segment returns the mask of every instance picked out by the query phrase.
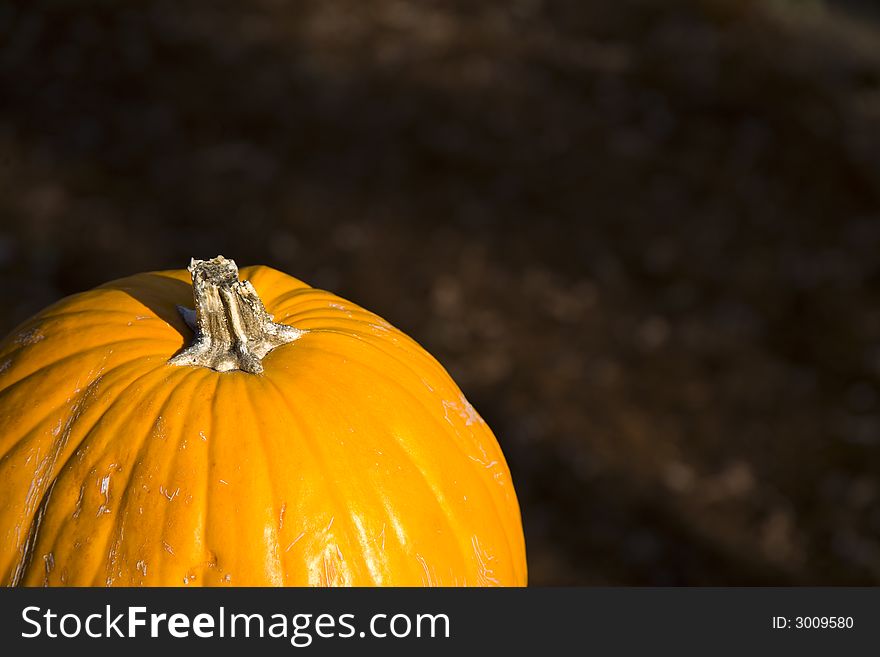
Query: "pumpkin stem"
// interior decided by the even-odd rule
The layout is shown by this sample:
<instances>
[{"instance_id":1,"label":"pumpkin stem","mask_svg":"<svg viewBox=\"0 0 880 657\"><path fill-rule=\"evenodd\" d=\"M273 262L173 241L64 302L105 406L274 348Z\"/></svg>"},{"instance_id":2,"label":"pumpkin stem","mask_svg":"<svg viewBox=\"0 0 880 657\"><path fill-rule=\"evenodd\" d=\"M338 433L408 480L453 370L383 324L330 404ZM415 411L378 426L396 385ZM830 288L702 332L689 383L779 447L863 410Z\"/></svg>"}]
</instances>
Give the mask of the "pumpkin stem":
<instances>
[{"instance_id":1,"label":"pumpkin stem","mask_svg":"<svg viewBox=\"0 0 880 657\"><path fill-rule=\"evenodd\" d=\"M238 268L233 260L218 256L209 260L192 260L188 269L191 273L195 306L194 310L178 306L179 312L195 333L194 341L190 346L169 360L169 364L181 366L204 366L220 372L239 370L255 374L263 371L262 360L272 349L298 339L305 332L291 326L275 323L250 282L239 280Z\"/></svg>"}]
</instances>

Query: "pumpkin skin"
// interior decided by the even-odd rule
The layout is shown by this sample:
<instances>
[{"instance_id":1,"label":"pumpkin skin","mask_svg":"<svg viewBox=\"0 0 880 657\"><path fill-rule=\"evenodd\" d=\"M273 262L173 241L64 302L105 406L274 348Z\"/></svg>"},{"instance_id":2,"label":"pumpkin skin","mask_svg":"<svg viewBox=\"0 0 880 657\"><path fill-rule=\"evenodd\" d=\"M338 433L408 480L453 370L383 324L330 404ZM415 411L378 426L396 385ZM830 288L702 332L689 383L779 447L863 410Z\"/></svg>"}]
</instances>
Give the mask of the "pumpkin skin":
<instances>
[{"instance_id":1,"label":"pumpkin skin","mask_svg":"<svg viewBox=\"0 0 880 657\"><path fill-rule=\"evenodd\" d=\"M266 266L242 268L276 322L305 331L301 337L266 354L261 374L168 364L194 337L176 308L193 306L193 287L186 269L139 274L63 299L23 324L0 345L0 581L6 585L147 586L526 585L527 574L520 514L508 467L493 434L442 367L413 340L365 309Z\"/></svg>"}]
</instances>

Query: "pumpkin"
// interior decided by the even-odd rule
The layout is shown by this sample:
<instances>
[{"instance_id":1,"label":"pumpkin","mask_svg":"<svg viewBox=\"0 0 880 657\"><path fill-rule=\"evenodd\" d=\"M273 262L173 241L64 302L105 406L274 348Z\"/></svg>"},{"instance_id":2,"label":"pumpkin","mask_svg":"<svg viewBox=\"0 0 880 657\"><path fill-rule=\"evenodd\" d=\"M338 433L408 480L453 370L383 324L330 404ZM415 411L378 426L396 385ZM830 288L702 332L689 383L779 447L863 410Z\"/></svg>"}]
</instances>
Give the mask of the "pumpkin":
<instances>
[{"instance_id":1,"label":"pumpkin","mask_svg":"<svg viewBox=\"0 0 880 657\"><path fill-rule=\"evenodd\" d=\"M8 585L294 586L377 585L526 585L527 574L520 514L508 467L491 431L438 362L411 339L372 312L266 266L238 268L221 256L180 270L137 274L64 299L24 323L0 345L0 581Z\"/></svg>"}]
</instances>

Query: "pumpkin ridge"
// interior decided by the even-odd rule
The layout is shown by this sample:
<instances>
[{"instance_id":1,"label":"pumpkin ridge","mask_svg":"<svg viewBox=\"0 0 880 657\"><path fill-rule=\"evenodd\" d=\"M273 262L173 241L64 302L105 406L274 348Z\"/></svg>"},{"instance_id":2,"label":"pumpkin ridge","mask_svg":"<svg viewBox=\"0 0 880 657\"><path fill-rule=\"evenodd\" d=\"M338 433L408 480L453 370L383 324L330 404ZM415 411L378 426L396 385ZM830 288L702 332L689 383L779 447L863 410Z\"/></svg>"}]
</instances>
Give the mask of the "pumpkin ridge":
<instances>
[{"instance_id":1,"label":"pumpkin ridge","mask_svg":"<svg viewBox=\"0 0 880 657\"><path fill-rule=\"evenodd\" d=\"M203 536L202 540L203 556L203 565L201 571L201 581L203 585L208 581L208 576L211 560L209 556L214 550L208 543L210 534L209 529L210 516L209 509L210 483L212 479L213 457L215 439L213 433L217 411L218 388L221 380L221 376L210 376L205 379L214 382L214 387L210 397L210 407L206 412L209 423L207 434L207 446L204 485L204 493L202 497L201 514L202 518L201 523Z\"/></svg>"},{"instance_id":2,"label":"pumpkin ridge","mask_svg":"<svg viewBox=\"0 0 880 657\"><path fill-rule=\"evenodd\" d=\"M443 503L446 499L435 482L431 480L403 444L403 440L389 430L385 435L390 438L387 444L391 444L413 467L414 472L423 481L426 488L431 494L431 498L435 503L446 523L453 541L461 548L463 543L459 537L461 524L455 521L449 508ZM459 548L458 556L464 568L468 569L468 562L465 558L465 552ZM387 515L388 501L387 496L380 496ZM440 579L433 585L442 585ZM419 554L414 551L414 555Z\"/></svg>"},{"instance_id":3,"label":"pumpkin ridge","mask_svg":"<svg viewBox=\"0 0 880 657\"><path fill-rule=\"evenodd\" d=\"M142 340L148 340L152 343L156 343L157 352L160 346L164 348L163 343L170 343L179 349L182 336L181 331L157 316L141 316L142 319L131 319L129 323L118 327L119 332L130 333L133 337L119 338L103 346L112 346L119 343ZM76 327L77 334L106 330L108 322L97 322L91 323L77 322ZM67 313L45 318L60 323L68 320ZM76 315L82 314L95 315L94 311L77 311ZM128 313L124 313L130 317L135 317ZM123 313L113 313L118 316Z\"/></svg>"},{"instance_id":4,"label":"pumpkin ridge","mask_svg":"<svg viewBox=\"0 0 880 657\"><path fill-rule=\"evenodd\" d=\"M418 475L425 484L425 488L432 494L431 499L438 503L445 518L449 512L440 505L435 492L435 487L429 483L423 472L416 470ZM390 514L388 510L389 509L388 498L380 494L376 494L375 497L381 505L388 520L395 514ZM391 436L391 441L389 441L395 448L405 456L410 463L414 463L409 455L404 448L400 445L398 440ZM341 508L345 509L346 513L355 529L356 534L361 535L361 532L357 530L357 524L352 519L354 514L348 505L341 505ZM363 572L368 573L375 583L377 583L373 577L372 570L367 562L366 557L362 557L363 565L362 564ZM403 544L398 540L401 553L406 553ZM410 568L413 573L420 573L413 564ZM326 463L326 459L321 455L318 460L323 464ZM292 408L285 398L285 402L292 413ZM447 517L447 523L452 530L451 522ZM317 449L310 445L308 448L314 451ZM335 487L328 485L328 488L332 488L335 494ZM391 432L385 434L385 437L389 436ZM338 500L338 496L334 495L334 499ZM337 500L336 505L340 506ZM394 524L390 522L385 524ZM302 422L298 423L302 426ZM395 540L397 540L396 533Z\"/></svg>"},{"instance_id":5,"label":"pumpkin ridge","mask_svg":"<svg viewBox=\"0 0 880 657\"><path fill-rule=\"evenodd\" d=\"M69 399L53 409L55 413L62 405L74 403L71 414L64 423L65 427L60 438L56 437L48 443L46 457L36 465L34 476L35 480L43 463L48 463L51 458L51 464L47 466L49 476L40 477L37 481L31 479L31 487L25 496L20 513L27 517L28 531L24 544L16 544L12 551L21 553L21 557L9 581L14 582L20 580L23 573L23 563L30 560L27 554L28 546L36 545L36 529L34 529L34 520L42 507L46 500L46 491L54 487L57 474L58 459L70 439L70 429L74 415L78 417L83 399L90 391L92 384L76 394L76 402ZM4 458L20 447L38 431L47 418L43 418L20 438L16 440L10 448L3 453ZM40 502L34 506L29 500L39 496ZM33 486L39 481L39 488L34 491ZM44 481L48 483L43 486ZM18 536L20 541L20 532Z\"/></svg>"},{"instance_id":6,"label":"pumpkin ridge","mask_svg":"<svg viewBox=\"0 0 880 657\"><path fill-rule=\"evenodd\" d=\"M362 343L369 344L408 369L422 378L412 365L404 360L397 354L384 348L383 345L388 345L400 350L407 351L406 355L417 358L421 361L420 366L426 369L441 370L447 379L446 383L453 383L441 364L413 339L392 326L387 330L394 333L395 341L380 333L369 332L355 327L312 328L307 331L313 334L334 334L355 339ZM332 319L336 321L344 321L348 318L332 317L318 319ZM363 324L358 320L351 320L358 324Z\"/></svg>"},{"instance_id":7,"label":"pumpkin ridge","mask_svg":"<svg viewBox=\"0 0 880 657\"><path fill-rule=\"evenodd\" d=\"M407 339L414 343L415 341L381 317L353 301L340 297L329 291L308 286L284 292L265 305L279 320L285 322L330 320L335 321L348 321L378 325L385 325L384 327L395 332L396 337ZM303 305L309 301L308 296L314 297L315 302L326 302L316 306L303 309L296 309L295 305ZM331 310L331 314L314 316L309 313L318 313ZM342 301L346 306L341 308L332 306ZM316 328L308 330L321 331L324 329ZM285 308L286 304L292 304L293 307ZM307 297L301 300L296 297Z\"/></svg>"},{"instance_id":8,"label":"pumpkin ridge","mask_svg":"<svg viewBox=\"0 0 880 657\"><path fill-rule=\"evenodd\" d=\"M445 522L453 541L458 545L457 555L465 570L469 569L469 561L464 557L467 553L463 548L463 543L461 537L463 525L455 519L451 511L445 503L447 499L436 482L432 481L420 466L419 462L415 459L403 445L403 440L392 432L387 432L397 449L412 465L414 470L432 494L432 498ZM442 577L431 583L429 574L429 581L424 585L429 586L443 586ZM418 552L414 552L417 561L424 567L424 557L419 558Z\"/></svg>"},{"instance_id":9,"label":"pumpkin ridge","mask_svg":"<svg viewBox=\"0 0 880 657\"><path fill-rule=\"evenodd\" d=\"M133 488L128 485L134 477L137 463L142 461L145 450L149 448L151 435L156 425L155 421L147 423L147 428L142 438L135 443L139 445L134 451L136 455L134 461L127 464L127 472L126 484L123 488L123 493L111 526L107 529L102 554L106 554L115 530L124 518L123 510L127 508L127 500ZM183 376L179 376L180 381L169 385L169 377L174 377L176 373L163 372L164 367L158 367L147 373L160 373L164 374L156 386L151 388L144 397L151 396L163 388L168 387L170 391L158 408L155 414L156 419L162 417L171 400L181 389L189 371L183 371ZM97 564L99 569L93 573L91 586L105 586L108 578L100 579L100 566L110 567L100 559ZM114 435L107 438L102 450L95 459L94 463L99 463L108 451L108 447L117 441L118 437ZM130 417L139 410L140 406L135 403L131 403L128 413L123 416L121 424L127 424ZM125 394L120 394L113 403L113 407L123 400ZM95 430L97 424L90 429L90 434ZM110 411L109 406L102 418Z\"/></svg>"},{"instance_id":10,"label":"pumpkin ridge","mask_svg":"<svg viewBox=\"0 0 880 657\"><path fill-rule=\"evenodd\" d=\"M435 503L445 521L451 537L458 547L457 554L464 568L469 569L470 562L465 555L469 553L464 549L464 544L459 536L463 527L461 523L454 521L453 515L445 503L446 499L436 482L432 481L425 473L418 462L403 445L403 440L392 432L388 432L391 441L404 458L412 464L414 470L430 492ZM424 558L415 551L414 554L422 569L426 568ZM432 583L428 574L429 580L424 586L443 586L441 577L436 582Z\"/></svg>"},{"instance_id":11,"label":"pumpkin ridge","mask_svg":"<svg viewBox=\"0 0 880 657\"><path fill-rule=\"evenodd\" d=\"M262 453L263 466L266 473L272 500L278 501L277 489L272 471L270 453L266 445L266 438L263 432L259 432L259 443ZM284 570L282 564L280 550L280 529L275 539L275 561L272 565L278 569L277 574L273 574L269 577L279 576L283 585L285 583ZM247 381L242 381L240 387L244 390L244 394L247 402L241 405L242 410L246 408L252 417L256 418L257 414L254 411L253 396Z\"/></svg>"},{"instance_id":12,"label":"pumpkin ridge","mask_svg":"<svg viewBox=\"0 0 880 657\"><path fill-rule=\"evenodd\" d=\"M57 468L52 481L52 486L56 483L66 470L71 461L86 443L95 429L113 408L117 406L128 390L134 385L150 374L155 373L158 369L150 369L145 372L138 374L122 388L113 402L100 412L98 416L87 430L83 432L82 438L78 442L65 459L61 467ZM65 528L71 523L67 520L59 526L53 537L48 541L53 548L57 544L57 540ZM132 365L134 361L127 361L126 365ZM129 411L131 412L135 411L133 407Z\"/></svg>"},{"instance_id":13,"label":"pumpkin ridge","mask_svg":"<svg viewBox=\"0 0 880 657\"><path fill-rule=\"evenodd\" d=\"M374 313L352 301L341 297L323 289L309 287L286 291L280 295L267 307L271 307L275 313L286 313L289 318L299 313L304 313L334 309L338 311L362 314L372 317L377 317ZM317 306L294 312L290 312L294 309L285 307L289 306L304 305L315 302ZM335 308L329 304L341 302L345 302L346 306L342 308ZM326 302L318 305L318 302Z\"/></svg>"},{"instance_id":14,"label":"pumpkin ridge","mask_svg":"<svg viewBox=\"0 0 880 657\"><path fill-rule=\"evenodd\" d=\"M37 314L22 321L11 329L11 330L0 343L0 353L2 353L2 349L8 342L10 337L18 335L25 331L29 327L38 324L41 320L47 314L68 303L72 300L89 294L92 290L85 290L57 300L45 307Z\"/></svg>"},{"instance_id":15,"label":"pumpkin ridge","mask_svg":"<svg viewBox=\"0 0 880 657\"><path fill-rule=\"evenodd\" d=\"M10 586L15 587L19 586L31 564L37 543L39 530L41 526L50 498L55 486L55 481L54 479L43 493L39 504L29 523L27 537L24 544L20 550L22 554L21 558L16 566L10 579Z\"/></svg>"},{"instance_id":16,"label":"pumpkin ridge","mask_svg":"<svg viewBox=\"0 0 880 657\"><path fill-rule=\"evenodd\" d=\"M448 435L453 433L454 437L450 442L454 444L458 451L470 463L471 457L459 440L465 436L453 427L451 432L442 424L442 420L434 415L422 399L413 393L405 386L392 377L364 363L359 363L389 381L426 410L426 415L432 419L439 426L443 427L444 432ZM475 477L491 500L498 524L502 529L509 553L514 553L509 537L505 528L505 515L492 487L480 476ZM496 460L500 461L507 467L502 453L496 455ZM410 368L413 375L421 379L417 372ZM473 442L477 442L471 432ZM481 442L479 447L483 447Z\"/></svg>"},{"instance_id":17,"label":"pumpkin ridge","mask_svg":"<svg viewBox=\"0 0 880 657\"><path fill-rule=\"evenodd\" d=\"M431 498L437 502L442 514L446 519L454 541L462 548L465 544L458 538L459 532L454 531L456 527L452 523L450 511L439 503L437 492L439 488L435 483L428 479L424 471L418 466L413 469L425 483L426 489L432 494ZM395 387L401 390L424 409L426 416L433 417L428 407L415 395L396 380L385 373L349 356L350 361L379 376L389 382ZM402 440L391 432L384 434L391 437L391 441L412 465L418 465L403 444ZM500 522L503 518L497 504L492 496L491 490L481 477L476 475L475 479L479 480L492 501L496 517ZM390 358L397 360L393 355L375 344L363 341ZM466 567L468 562L464 556L470 552L469 547L460 551L462 562ZM450 434L450 429L437 418L437 426L441 427L445 435ZM333 351L311 345L311 348L336 355ZM466 457L466 453L454 438L451 442L455 443L458 450ZM414 376L418 377L417 373L398 360L399 364L407 368ZM388 508L385 504L386 498L382 495L380 499L383 503L383 507ZM415 572L420 575L422 571L414 568ZM459 434L453 428L452 433Z\"/></svg>"},{"instance_id":18,"label":"pumpkin ridge","mask_svg":"<svg viewBox=\"0 0 880 657\"><path fill-rule=\"evenodd\" d=\"M123 344L129 344L135 342L155 342L152 338L143 337L145 338L128 338L98 345L94 345L83 350L75 351L62 357L41 365L36 369L30 372L0 389L0 402L2 402L2 396L13 387L29 379L35 375L45 375L45 370L69 362L72 358L82 357L96 351L107 350L108 347ZM148 358L160 355L161 354L144 354L142 353L125 362L130 362L139 358ZM19 350L14 350L11 354Z\"/></svg>"},{"instance_id":19,"label":"pumpkin ridge","mask_svg":"<svg viewBox=\"0 0 880 657\"><path fill-rule=\"evenodd\" d=\"M326 461L322 453L315 447L311 443L309 439L311 432L306 430L306 426L299 416L297 410L291 405L286 396L274 382L267 378L262 380L272 387L275 393L287 410L287 415L298 428L299 442L304 446L306 451L311 455L312 460L322 468L326 470ZM344 508L339 499L334 487L325 482L324 487L332 501L332 507ZM331 585L328 579L326 586Z\"/></svg>"},{"instance_id":20,"label":"pumpkin ridge","mask_svg":"<svg viewBox=\"0 0 880 657\"><path fill-rule=\"evenodd\" d=\"M255 267L245 267L241 269L242 278L246 277L249 281L256 273L258 280L267 274L270 276L274 275L284 281L292 281L298 283L301 287L285 290L272 297L268 297L264 299L264 304L267 310L270 308L275 309L279 304L279 300L289 296L293 297L299 294L306 293L312 291L323 291L312 287L296 278L273 268L265 266L259 266ZM270 285L282 287L279 282L271 279L268 281L260 281L260 287L264 289ZM270 313L274 315L275 311Z\"/></svg>"},{"instance_id":21,"label":"pumpkin ridge","mask_svg":"<svg viewBox=\"0 0 880 657\"><path fill-rule=\"evenodd\" d=\"M137 334L132 337L117 339L104 345L95 345L108 347L118 344L147 340L153 343L171 343L177 346L180 336L179 331L158 317L150 317L140 320L132 320L132 326L120 327L123 331ZM77 323L77 334L95 331L106 330L107 323L95 323L91 324ZM60 318L67 319L62 315L56 315L50 319L56 320ZM173 331L173 336L168 334Z\"/></svg>"},{"instance_id":22,"label":"pumpkin ridge","mask_svg":"<svg viewBox=\"0 0 880 657\"><path fill-rule=\"evenodd\" d=\"M358 325L364 325L377 326L380 318L368 311L347 310L336 309L334 313L332 309L322 307L322 308L301 309L290 312L279 311L278 315L282 321L294 323L314 322L318 323L325 322L338 322L344 324L352 323ZM398 338L406 335L388 323L384 328L390 332L393 330ZM323 327L319 326L303 330L318 331L333 330L333 327ZM317 313L325 312L331 310L331 314L322 315Z\"/></svg>"},{"instance_id":23,"label":"pumpkin ridge","mask_svg":"<svg viewBox=\"0 0 880 657\"><path fill-rule=\"evenodd\" d=\"M180 381L173 385L173 390L157 414L157 419L163 417L166 409L173 406L173 402L182 397L185 403L187 398L191 398L193 394L205 380L200 375L206 374L198 369L193 369L186 372L186 375L180 377ZM165 440L169 446L173 444L178 447L173 452L173 456L167 459L164 467L161 471L157 472L157 476L168 480L170 474L176 473L182 450L180 446L185 430L189 426L186 421L170 423L177 430L166 436ZM162 526L168 526L168 516L173 511L172 504L163 504ZM194 545L189 554L190 558L194 558L198 546ZM125 489L126 496L132 488L126 484ZM150 439L150 432L144 440L146 446ZM204 544L204 535L202 535L200 543ZM174 556L179 556L177 551ZM172 444L172 438L176 439ZM186 403L180 404L185 407ZM132 477L134 472L132 467Z\"/></svg>"},{"instance_id":24,"label":"pumpkin ridge","mask_svg":"<svg viewBox=\"0 0 880 657\"><path fill-rule=\"evenodd\" d=\"M410 389L383 371L361 362L360 365L379 375L412 399L424 409L427 417L429 417L448 434L451 433L442 422L431 410L419 396L414 394ZM400 359L394 354L384 349L374 341L357 338L362 343L397 361L400 366L422 381L422 376L408 363ZM493 490L482 477L476 477L480 482L492 501L500 526L505 527L503 510ZM443 373L447 379L446 383L452 386L455 391L463 397L461 392L445 371L440 363L431 357L432 361ZM453 439L452 441L465 458L470 461L470 455L461 444L459 440ZM505 468L509 468L500 449L493 457L502 463ZM511 554L515 553L505 528L504 533ZM452 433L456 438L463 435L453 428ZM351 361L357 362L356 358Z\"/></svg>"},{"instance_id":25,"label":"pumpkin ridge","mask_svg":"<svg viewBox=\"0 0 880 657\"><path fill-rule=\"evenodd\" d=\"M110 544L109 537L116 533L120 536L117 540L121 542L121 537L124 532L124 526L129 510L129 502L131 491L135 488L130 485L135 476L138 463L144 460L143 456L144 452L150 445L150 439L157 422L151 422L147 432L136 452L135 458L128 467L128 475L125 479L122 487L123 493L118 505L118 511L108 536L108 545ZM156 421L163 416L164 412L171 404L173 398L178 397L198 386L202 382L197 379L193 382L198 371L187 371L184 376L180 376L178 381L172 384L166 379L161 385L170 387L171 391L156 413ZM166 474L173 470L181 452L178 448L174 453L173 457L167 460L166 467L160 474ZM179 439L173 444L180 444L179 438L183 435L186 424L181 422L175 436ZM162 520L166 521L170 506L165 504ZM172 444L172 435L168 435L165 439L167 446ZM115 564L107 562L108 569ZM113 444L112 440L107 442L107 447ZM108 573L109 577L115 579L112 573ZM106 448L100 457L107 454ZM175 423L171 425L177 427Z\"/></svg>"},{"instance_id":26,"label":"pumpkin ridge","mask_svg":"<svg viewBox=\"0 0 880 657\"><path fill-rule=\"evenodd\" d=\"M383 336L358 330L316 329L309 329L309 333L316 334L325 333L354 338L360 343L380 352L385 356L393 360L404 369L406 369L424 385L426 384L426 376L436 376L446 386L463 398L463 393L439 361L429 354L416 342L410 338L410 345L403 345L388 340ZM385 345L407 351L406 356L413 356L408 347L415 347L414 351L422 352L422 362L418 369L394 351L386 348ZM312 346L316 348L332 354L331 350ZM480 417L482 425L486 423ZM366 365L373 370L372 366ZM433 387L429 388L433 391Z\"/></svg>"},{"instance_id":27,"label":"pumpkin ridge","mask_svg":"<svg viewBox=\"0 0 880 657\"><path fill-rule=\"evenodd\" d=\"M45 415L39 419L32 425L27 425L26 429L21 435L14 439L10 445L4 448L0 447L0 461L6 456L10 454L20 447L22 443L32 437L32 434L42 426L55 414L63 407L72 403L72 398L67 398L54 407ZM122 362L105 371L101 374L100 378L104 378L117 371L126 365L133 363L137 358ZM8 440L11 434L7 433L2 440ZM6 392L7 388L0 393ZM89 386L93 382L89 382Z\"/></svg>"},{"instance_id":28,"label":"pumpkin ridge","mask_svg":"<svg viewBox=\"0 0 880 657\"><path fill-rule=\"evenodd\" d=\"M39 315L40 319L44 319L71 318L82 315L90 316L103 314L110 315L123 315L132 316L131 310L125 309L109 308L105 306L96 305L95 307L80 309L55 308L54 312L44 311ZM150 315L147 319L153 320L153 319L165 322L152 311L148 307L144 306L143 312ZM13 334L21 333L14 331ZM66 301L70 298L63 300Z\"/></svg>"},{"instance_id":29,"label":"pumpkin ridge","mask_svg":"<svg viewBox=\"0 0 880 657\"><path fill-rule=\"evenodd\" d=\"M39 496L40 502L34 506L30 501L33 488L29 489L26 495L20 512L27 518L27 522L30 529L24 545L16 546L16 550L23 554L13 577L24 578L24 562L30 560L25 552L29 541L33 541L31 548L35 547L38 537L37 532L42 520L34 528L34 521L43 504L49 502L45 492L54 488L59 471L58 460L68 444L75 420L79 418L83 411L83 403L93 391L103 376L99 376L77 393L75 401L68 399L64 404L72 404L71 410L64 423L64 428L61 432L61 437L57 437L48 446L46 458L36 465L34 475L35 479L43 462L47 463L47 459L52 458L45 475L37 480L31 479L31 487L38 484L39 488L32 497ZM61 465L62 470L78 448L79 443ZM15 442L17 447L32 434L35 427L20 440Z\"/></svg>"},{"instance_id":30,"label":"pumpkin ridge","mask_svg":"<svg viewBox=\"0 0 880 657\"><path fill-rule=\"evenodd\" d=\"M299 429L300 442L311 455L313 460L326 470L326 459L323 453L310 442L309 436L312 432L308 431L297 409L296 410L275 382L267 377L262 380L272 387L283 405L287 408L288 416ZM342 504L335 486L323 479L325 489L328 493L328 497L332 499L332 505L337 509L345 510L347 505ZM364 571L372 576L365 559L361 556ZM331 586L328 580L327 586Z\"/></svg>"}]
</instances>

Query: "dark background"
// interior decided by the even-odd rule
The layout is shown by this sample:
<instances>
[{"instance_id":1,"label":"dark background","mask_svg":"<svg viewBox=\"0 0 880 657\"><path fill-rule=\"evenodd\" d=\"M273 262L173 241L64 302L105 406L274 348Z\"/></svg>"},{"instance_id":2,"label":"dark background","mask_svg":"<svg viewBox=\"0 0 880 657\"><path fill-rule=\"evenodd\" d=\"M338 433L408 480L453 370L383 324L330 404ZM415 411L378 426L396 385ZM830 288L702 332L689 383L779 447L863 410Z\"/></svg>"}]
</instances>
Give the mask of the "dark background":
<instances>
[{"instance_id":1,"label":"dark background","mask_svg":"<svg viewBox=\"0 0 880 657\"><path fill-rule=\"evenodd\" d=\"M880 68L880 25L871 3L794 0L465 0L444 2L388 0L91 0L78 2L25 0L0 3L0 333L60 297L136 271L184 267L191 258L223 254L243 264L266 263L369 307L416 338L443 363L496 432L513 470L523 512L532 584L880 584Z\"/></svg>"}]
</instances>

